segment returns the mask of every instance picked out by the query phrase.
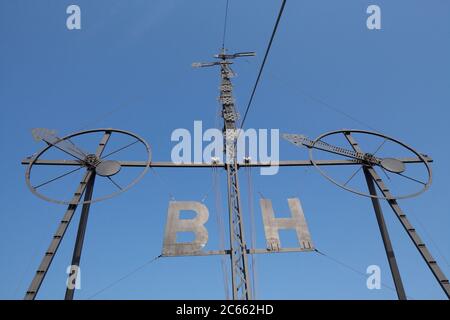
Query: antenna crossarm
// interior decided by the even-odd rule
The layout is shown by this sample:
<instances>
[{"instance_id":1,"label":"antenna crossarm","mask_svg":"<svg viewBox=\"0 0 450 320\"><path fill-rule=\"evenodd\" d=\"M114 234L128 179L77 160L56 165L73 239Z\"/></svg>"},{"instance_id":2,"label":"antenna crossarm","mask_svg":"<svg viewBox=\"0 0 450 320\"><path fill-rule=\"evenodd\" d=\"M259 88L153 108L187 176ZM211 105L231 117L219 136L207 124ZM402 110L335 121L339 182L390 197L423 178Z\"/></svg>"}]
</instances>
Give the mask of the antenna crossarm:
<instances>
[{"instance_id":1,"label":"antenna crossarm","mask_svg":"<svg viewBox=\"0 0 450 320\"><path fill-rule=\"evenodd\" d=\"M308 148L312 148L323 151L339 155L346 157L352 158L366 164L373 165L380 165L381 159L378 158L371 154L355 151L340 147L332 145L320 140L315 141L301 135L287 134L283 137L295 145L302 145Z\"/></svg>"},{"instance_id":2,"label":"antenna crossarm","mask_svg":"<svg viewBox=\"0 0 450 320\"><path fill-rule=\"evenodd\" d=\"M319 141L315 143L309 148L314 148L320 150L343 156L352 158L371 165L379 165L381 162L381 160L370 154L353 151L343 148L335 146Z\"/></svg>"}]
</instances>

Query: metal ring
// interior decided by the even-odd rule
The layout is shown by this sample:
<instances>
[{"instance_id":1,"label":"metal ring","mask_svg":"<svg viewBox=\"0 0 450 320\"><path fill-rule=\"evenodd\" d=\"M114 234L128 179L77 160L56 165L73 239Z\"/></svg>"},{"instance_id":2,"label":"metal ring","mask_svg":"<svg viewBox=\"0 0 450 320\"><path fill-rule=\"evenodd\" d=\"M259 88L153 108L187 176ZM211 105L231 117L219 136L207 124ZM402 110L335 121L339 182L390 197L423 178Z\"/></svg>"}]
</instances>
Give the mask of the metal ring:
<instances>
[{"instance_id":1,"label":"metal ring","mask_svg":"<svg viewBox=\"0 0 450 320\"><path fill-rule=\"evenodd\" d=\"M66 136L60 139L60 141L68 140L74 137L79 136L86 134L101 132L113 132L122 134L130 136L134 138L144 145L147 155L146 164L143 171L129 184L118 191L102 197L88 201L81 201L77 204L82 204L93 203L103 201L114 197L128 190L144 177L149 169L151 162L151 149L147 142L142 138L135 134L128 131L121 130L117 129L107 128L101 128L99 129L95 129L80 131ZM36 190L32 185L30 179L32 169L37 160L48 150L53 147L53 145L49 145L43 149L36 154L32 159L29 164L26 171L25 176L26 183L31 192L38 197L49 202L60 204L68 205L73 202L69 200L59 200L53 199L44 195Z\"/></svg>"},{"instance_id":2,"label":"metal ring","mask_svg":"<svg viewBox=\"0 0 450 320\"><path fill-rule=\"evenodd\" d=\"M398 140L376 132L363 130L352 129L344 130L340 130L332 131L325 133L316 138L312 144L309 150L309 157L311 162L319 172L323 176L328 180L340 187L344 189L353 193L367 197L387 200L398 199L405 199L415 197L423 193L428 190L432 182L432 170L424 156L419 153L411 147ZM428 178L426 183L420 191L402 196L393 196L393 198L389 198L379 195L376 196L365 193L346 186L332 178L325 173L315 161L313 157L313 153L314 145L320 141L324 138L328 136L334 135L340 133L344 134L347 133L359 133L377 136L388 140L400 145L415 154L421 161L425 166L428 174Z\"/></svg>"}]
</instances>

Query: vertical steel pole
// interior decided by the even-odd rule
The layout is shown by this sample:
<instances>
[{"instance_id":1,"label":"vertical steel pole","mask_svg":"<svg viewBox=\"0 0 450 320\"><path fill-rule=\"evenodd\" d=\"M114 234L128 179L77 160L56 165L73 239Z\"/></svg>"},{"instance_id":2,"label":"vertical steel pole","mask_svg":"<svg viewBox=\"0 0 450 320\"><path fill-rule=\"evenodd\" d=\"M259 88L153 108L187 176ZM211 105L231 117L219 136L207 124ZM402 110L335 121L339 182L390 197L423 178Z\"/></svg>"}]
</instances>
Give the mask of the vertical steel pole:
<instances>
[{"instance_id":1,"label":"vertical steel pole","mask_svg":"<svg viewBox=\"0 0 450 320\"><path fill-rule=\"evenodd\" d=\"M76 240L69 275L67 282L67 287L65 296L65 300L73 300L75 288L76 281L79 274L79 269L81 257L85 234L86 231L89 213L93 192L93 190L95 179L95 172L93 172L87 184L84 200L85 203L83 204L81 213Z\"/></svg>"},{"instance_id":2,"label":"vertical steel pole","mask_svg":"<svg viewBox=\"0 0 450 320\"><path fill-rule=\"evenodd\" d=\"M392 245L390 239L388 231L384 218L381 206L378 198L371 198L377 220L383 242L389 264L393 279L397 294L399 300L407 300L406 294L403 285L401 277L397 263ZM369 191L372 196L377 196L377 192L371 175L365 166L363 169Z\"/></svg>"}]
</instances>

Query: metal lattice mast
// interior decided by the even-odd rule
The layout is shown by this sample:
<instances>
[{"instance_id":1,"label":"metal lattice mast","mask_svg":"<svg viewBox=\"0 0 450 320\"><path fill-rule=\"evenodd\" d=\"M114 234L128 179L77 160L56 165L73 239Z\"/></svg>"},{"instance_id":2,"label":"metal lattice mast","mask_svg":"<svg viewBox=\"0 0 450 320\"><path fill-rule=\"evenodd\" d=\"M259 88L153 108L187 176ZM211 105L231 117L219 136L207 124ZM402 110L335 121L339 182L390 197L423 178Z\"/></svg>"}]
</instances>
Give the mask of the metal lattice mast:
<instances>
[{"instance_id":1,"label":"metal lattice mast","mask_svg":"<svg viewBox=\"0 0 450 320\"><path fill-rule=\"evenodd\" d=\"M230 79L233 75L225 56L221 65L221 74L220 101L222 105L222 116L224 120L224 126L223 130L224 136L224 153L226 160L226 164L228 191L228 201L230 225L231 263L232 273L233 299L250 299L250 278L248 268L247 249L244 234L243 220L241 206L238 176L238 167L236 153L236 141L237 137L236 132L236 121L238 117L235 109L232 84Z\"/></svg>"},{"instance_id":2,"label":"metal lattice mast","mask_svg":"<svg viewBox=\"0 0 450 320\"><path fill-rule=\"evenodd\" d=\"M230 60L240 57L245 57L254 56L255 52L245 52L233 54L226 54L226 50L222 49L221 53L213 57L221 60L211 63L194 63L193 67L201 67L220 66L221 73L220 102L222 106L222 116L224 120L223 134L224 138L224 144L225 168L227 172L228 196L230 240L230 250L232 277L233 299L238 300L247 300L251 299L250 278L248 264L248 250L244 235L243 215L242 214L240 196L238 176L239 165L237 159L237 142L238 134L236 122L238 118L234 103L233 90L231 79L235 74L230 67L232 63Z\"/></svg>"}]
</instances>

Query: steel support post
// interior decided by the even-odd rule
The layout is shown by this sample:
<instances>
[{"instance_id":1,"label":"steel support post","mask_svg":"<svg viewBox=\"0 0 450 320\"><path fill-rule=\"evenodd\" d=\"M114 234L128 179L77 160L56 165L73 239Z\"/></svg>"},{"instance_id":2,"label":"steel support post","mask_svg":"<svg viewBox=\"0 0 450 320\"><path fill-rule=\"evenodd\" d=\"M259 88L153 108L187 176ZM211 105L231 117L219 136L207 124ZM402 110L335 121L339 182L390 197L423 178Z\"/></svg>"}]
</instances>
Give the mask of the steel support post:
<instances>
[{"instance_id":1,"label":"steel support post","mask_svg":"<svg viewBox=\"0 0 450 320\"><path fill-rule=\"evenodd\" d=\"M441 287L449 300L450 298L450 285L449 281L446 277L422 240L413 226L412 226L407 217L400 207L396 199L394 198L389 189L384 183L373 167L369 166L365 168L366 172L370 174L372 183L374 182L383 196L385 198L397 217L427 265L430 269ZM362 152L362 151L355 139L352 137L350 133L346 133L345 136L355 151Z\"/></svg>"},{"instance_id":2,"label":"steel support post","mask_svg":"<svg viewBox=\"0 0 450 320\"><path fill-rule=\"evenodd\" d=\"M49 246L31 283L24 297L25 300L34 300L36 297L48 270L70 223L77 208L81 198L86 189L87 183L90 179L93 173L89 170L81 181L67 209L65 214L58 227Z\"/></svg>"},{"instance_id":3,"label":"steel support post","mask_svg":"<svg viewBox=\"0 0 450 320\"><path fill-rule=\"evenodd\" d=\"M28 289L23 300L34 300L36 297L44 279L47 273L71 221L74 215L83 195L90 183L89 193L86 194L85 200L92 197L93 187L95 177L95 173L94 169L89 169L85 174L80 183L72 198L64 216L54 236ZM99 160L111 135L111 132L107 131L103 136L98 146L95 155ZM82 214L80 221L80 227L84 223L84 229L86 228L87 219L89 208L85 203L83 204L84 219ZM83 228L79 228L77 236L77 243L80 237L81 246L84 238L84 231L81 238L80 231ZM77 246L76 244L73 258L76 256ZM80 248L79 252L81 257L81 247ZM66 299L68 297L66 291Z\"/></svg>"},{"instance_id":4,"label":"steel support post","mask_svg":"<svg viewBox=\"0 0 450 320\"><path fill-rule=\"evenodd\" d=\"M95 180L95 173L92 174L87 184L84 200L85 203L83 204L79 223L75 245L69 275L67 282L66 294L65 295L65 300L73 300L75 288L76 288L76 281L78 281L79 269L82 251L87 224L92 197Z\"/></svg>"},{"instance_id":5,"label":"steel support post","mask_svg":"<svg viewBox=\"0 0 450 320\"><path fill-rule=\"evenodd\" d=\"M386 224L384 218L380 202L378 198L371 198L376 217L380 231L386 253L397 294L399 300L407 300L406 294L404 288L398 266L395 256ZM377 196L374 182L372 177L366 168L363 169L367 183L369 191L372 196Z\"/></svg>"},{"instance_id":6,"label":"steel support post","mask_svg":"<svg viewBox=\"0 0 450 320\"><path fill-rule=\"evenodd\" d=\"M390 191L373 168L368 168L368 170L378 188L385 198L389 199L387 201L410 238L436 279L443 290L448 299L450 299L450 284L448 279L442 271L441 269L418 234L416 230L409 221L406 215L399 206L397 200L393 199Z\"/></svg>"}]
</instances>

